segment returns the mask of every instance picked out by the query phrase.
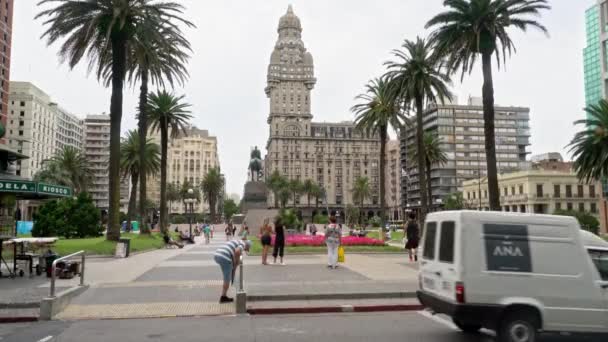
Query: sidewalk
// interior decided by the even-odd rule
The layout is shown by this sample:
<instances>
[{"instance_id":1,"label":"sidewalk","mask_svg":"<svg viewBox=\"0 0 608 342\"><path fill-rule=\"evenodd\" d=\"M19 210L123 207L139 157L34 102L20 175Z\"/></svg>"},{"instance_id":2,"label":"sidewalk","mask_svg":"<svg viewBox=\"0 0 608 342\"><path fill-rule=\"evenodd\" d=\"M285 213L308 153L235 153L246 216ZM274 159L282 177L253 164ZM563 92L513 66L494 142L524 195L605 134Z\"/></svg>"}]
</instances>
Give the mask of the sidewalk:
<instances>
[{"instance_id":1,"label":"sidewalk","mask_svg":"<svg viewBox=\"0 0 608 342\"><path fill-rule=\"evenodd\" d=\"M213 252L225 242L225 236L218 232L210 245L199 244L179 250L162 250L122 260L115 260L92 267L91 276L87 282L92 285L90 289L73 300L71 304L58 318L63 319L133 318L217 315L235 314L235 304L218 304L221 286L221 271L213 260ZM255 305L261 304L265 310L272 308L272 302L287 310L286 303L293 303L301 307L318 305L318 300L340 300L345 303L355 300L377 299L374 305L395 303L404 307L404 300L413 296L417 286L417 270L415 265L407 262L405 255L366 255L348 254L345 263L335 270L326 267L326 257L321 255L301 256L285 256L286 266L275 265L263 266L259 256L245 257L244 272L244 282L251 310L255 310ZM233 286L228 295L233 296L236 290Z\"/></svg>"}]
</instances>

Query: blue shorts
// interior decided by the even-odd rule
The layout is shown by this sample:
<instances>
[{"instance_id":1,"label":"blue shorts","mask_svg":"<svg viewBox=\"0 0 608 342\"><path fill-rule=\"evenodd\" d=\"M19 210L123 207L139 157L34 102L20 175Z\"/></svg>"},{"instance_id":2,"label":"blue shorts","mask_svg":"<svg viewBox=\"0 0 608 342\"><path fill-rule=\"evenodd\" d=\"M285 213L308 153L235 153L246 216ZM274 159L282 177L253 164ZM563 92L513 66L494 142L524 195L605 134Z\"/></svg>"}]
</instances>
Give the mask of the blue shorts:
<instances>
[{"instance_id":1,"label":"blue shorts","mask_svg":"<svg viewBox=\"0 0 608 342\"><path fill-rule=\"evenodd\" d=\"M221 257L216 255L214 258L215 262L219 265L222 271L224 284L225 283L230 283L232 280L232 272L233 268L232 265L232 261L229 261L224 258Z\"/></svg>"}]
</instances>

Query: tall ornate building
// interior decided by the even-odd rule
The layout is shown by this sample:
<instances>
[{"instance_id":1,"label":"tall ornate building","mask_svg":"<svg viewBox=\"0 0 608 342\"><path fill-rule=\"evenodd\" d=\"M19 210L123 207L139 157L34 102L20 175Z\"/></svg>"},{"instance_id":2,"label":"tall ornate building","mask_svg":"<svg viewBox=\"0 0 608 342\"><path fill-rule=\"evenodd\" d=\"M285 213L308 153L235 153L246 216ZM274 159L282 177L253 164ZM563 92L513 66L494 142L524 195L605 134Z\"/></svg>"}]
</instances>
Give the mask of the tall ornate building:
<instances>
[{"instance_id":1,"label":"tall ornate building","mask_svg":"<svg viewBox=\"0 0 608 342\"><path fill-rule=\"evenodd\" d=\"M267 177L276 170L290 179L312 179L326 190L326 200L318 203L320 209L314 210L314 201L309 209L306 194L296 199L295 205L300 207L303 216L330 211L343 213L345 206L352 203L352 185L357 177L368 177L371 188L371 196L364 204L366 216L378 214L379 200L379 138L358 131L352 122L328 123L317 123L312 121L313 117L311 109L311 92L317 81L314 75L313 57L306 49L301 37L302 29L300 20L289 6L286 14L280 19L278 31L279 36L270 60L268 70L266 94L270 100L269 135L265 165ZM274 201L271 193L268 204L273 207Z\"/></svg>"}]
</instances>

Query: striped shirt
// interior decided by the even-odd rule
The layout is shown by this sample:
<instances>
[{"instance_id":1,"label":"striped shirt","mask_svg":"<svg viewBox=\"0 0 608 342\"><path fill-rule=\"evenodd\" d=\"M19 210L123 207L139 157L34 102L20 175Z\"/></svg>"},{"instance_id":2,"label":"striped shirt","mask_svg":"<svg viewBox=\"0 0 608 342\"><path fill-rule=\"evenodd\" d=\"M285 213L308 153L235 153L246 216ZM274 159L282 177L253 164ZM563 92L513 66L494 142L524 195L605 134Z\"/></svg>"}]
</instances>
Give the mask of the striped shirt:
<instances>
[{"instance_id":1,"label":"striped shirt","mask_svg":"<svg viewBox=\"0 0 608 342\"><path fill-rule=\"evenodd\" d=\"M232 262L236 249L239 248L244 251L245 244L243 241L239 240L232 240L223 245L219 248L216 251L214 255L226 260Z\"/></svg>"}]
</instances>

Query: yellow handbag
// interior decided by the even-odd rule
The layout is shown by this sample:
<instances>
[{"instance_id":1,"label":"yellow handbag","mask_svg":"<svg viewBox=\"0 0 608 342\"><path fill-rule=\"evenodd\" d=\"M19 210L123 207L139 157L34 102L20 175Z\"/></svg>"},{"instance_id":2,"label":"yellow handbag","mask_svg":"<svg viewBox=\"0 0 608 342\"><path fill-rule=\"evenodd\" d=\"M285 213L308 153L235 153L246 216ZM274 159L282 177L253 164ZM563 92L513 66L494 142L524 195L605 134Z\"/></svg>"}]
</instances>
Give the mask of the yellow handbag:
<instances>
[{"instance_id":1,"label":"yellow handbag","mask_svg":"<svg viewBox=\"0 0 608 342\"><path fill-rule=\"evenodd\" d=\"M338 262L340 263L344 263L345 261L345 251L343 247L341 245L338 249Z\"/></svg>"}]
</instances>

